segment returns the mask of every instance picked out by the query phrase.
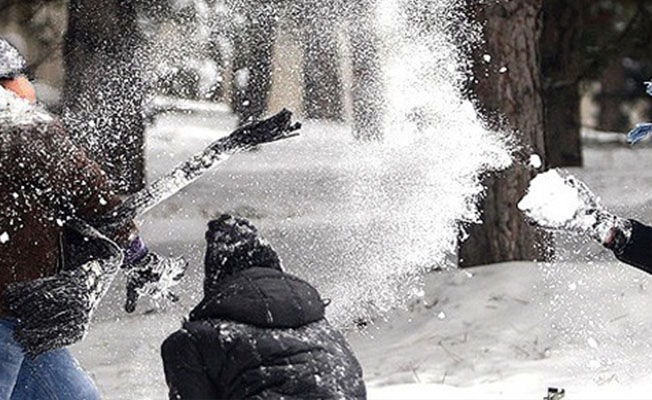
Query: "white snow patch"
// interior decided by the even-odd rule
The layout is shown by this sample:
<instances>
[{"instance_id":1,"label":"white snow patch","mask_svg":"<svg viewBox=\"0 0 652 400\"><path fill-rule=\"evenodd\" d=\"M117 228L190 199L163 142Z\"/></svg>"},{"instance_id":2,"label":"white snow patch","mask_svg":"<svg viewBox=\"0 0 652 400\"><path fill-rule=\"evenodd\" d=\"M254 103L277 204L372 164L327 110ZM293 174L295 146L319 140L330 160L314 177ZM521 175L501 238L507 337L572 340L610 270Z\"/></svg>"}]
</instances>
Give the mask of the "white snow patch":
<instances>
[{"instance_id":1,"label":"white snow patch","mask_svg":"<svg viewBox=\"0 0 652 400\"><path fill-rule=\"evenodd\" d=\"M8 242L9 242L10 238L9 234L6 231L1 234L0 235L0 244L4 244Z\"/></svg>"},{"instance_id":2,"label":"white snow patch","mask_svg":"<svg viewBox=\"0 0 652 400\"><path fill-rule=\"evenodd\" d=\"M589 337L587 340L588 345L592 348L595 349L599 348L598 347L598 343L596 339L592 337Z\"/></svg>"}]
</instances>

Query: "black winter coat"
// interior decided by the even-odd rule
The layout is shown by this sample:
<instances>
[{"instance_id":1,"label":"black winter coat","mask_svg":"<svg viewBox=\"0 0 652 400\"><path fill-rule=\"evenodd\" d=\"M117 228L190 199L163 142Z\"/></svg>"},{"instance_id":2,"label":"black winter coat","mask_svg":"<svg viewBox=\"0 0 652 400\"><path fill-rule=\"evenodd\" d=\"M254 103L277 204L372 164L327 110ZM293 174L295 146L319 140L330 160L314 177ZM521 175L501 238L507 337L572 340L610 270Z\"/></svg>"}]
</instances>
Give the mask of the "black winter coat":
<instances>
[{"instance_id":1,"label":"black winter coat","mask_svg":"<svg viewBox=\"0 0 652 400\"><path fill-rule=\"evenodd\" d=\"M361 367L341 333L332 327L324 317L324 305L315 288L300 279L276 270L267 268L251 268L221 281L216 295L205 299L192 311L188 322L162 344L162 354L171 399L237 399L241 398L262 399L306 399L365 398L366 394Z\"/></svg>"},{"instance_id":2,"label":"black winter coat","mask_svg":"<svg viewBox=\"0 0 652 400\"><path fill-rule=\"evenodd\" d=\"M632 233L624 248L620 251L614 251L614 253L619 260L623 262L638 268L652 275L652 227L644 225L634 220L629 220L632 224Z\"/></svg>"}]
</instances>

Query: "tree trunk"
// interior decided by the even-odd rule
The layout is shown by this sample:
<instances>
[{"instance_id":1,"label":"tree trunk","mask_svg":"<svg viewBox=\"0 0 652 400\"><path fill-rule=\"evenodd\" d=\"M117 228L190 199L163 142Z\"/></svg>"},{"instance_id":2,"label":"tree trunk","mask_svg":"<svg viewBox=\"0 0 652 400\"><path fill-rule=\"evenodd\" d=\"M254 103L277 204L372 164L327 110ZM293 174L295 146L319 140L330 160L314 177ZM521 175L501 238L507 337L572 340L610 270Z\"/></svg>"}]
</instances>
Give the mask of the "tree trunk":
<instances>
[{"instance_id":1,"label":"tree trunk","mask_svg":"<svg viewBox=\"0 0 652 400\"><path fill-rule=\"evenodd\" d=\"M250 8L243 11L247 20L245 29L234 38L233 85L231 96L232 108L238 117L241 125L260 118L265 111L272 82L272 62L274 42L276 37L278 10L274 3L259 2L254 4L249 2Z\"/></svg>"},{"instance_id":2,"label":"tree trunk","mask_svg":"<svg viewBox=\"0 0 652 400\"><path fill-rule=\"evenodd\" d=\"M134 2L129 0L71 0L69 6L69 20L64 51L66 74L64 93L64 120L74 139L83 146L92 157L101 164L119 192L134 192L142 188L145 180L144 161L144 132L145 128L142 110L144 95L142 48L144 42L139 30Z\"/></svg>"},{"instance_id":3,"label":"tree trunk","mask_svg":"<svg viewBox=\"0 0 652 400\"><path fill-rule=\"evenodd\" d=\"M551 167L561 167L582 166L581 131L579 77L581 70L581 50L582 12L580 3L566 0L545 0L543 17L544 23L541 44L543 84L544 90L546 141L546 162Z\"/></svg>"},{"instance_id":4,"label":"tree trunk","mask_svg":"<svg viewBox=\"0 0 652 400\"><path fill-rule=\"evenodd\" d=\"M308 2L303 2L303 40L304 60L303 66L304 88L303 92L304 104L304 112L307 118L341 121L343 117L343 103L342 99L343 89L340 67L340 54L337 32L339 24L338 16L330 5L315 5Z\"/></svg>"},{"instance_id":5,"label":"tree trunk","mask_svg":"<svg viewBox=\"0 0 652 400\"><path fill-rule=\"evenodd\" d=\"M603 72L600 80L601 86L601 90L597 97L600 109L598 126L600 130L616 132L622 132L627 131L630 127L629 120L621 108L625 99L623 93L625 85L625 69L622 62L622 57L616 57L607 67Z\"/></svg>"},{"instance_id":6,"label":"tree trunk","mask_svg":"<svg viewBox=\"0 0 652 400\"><path fill-rule=\"evenodd\" d=\"M493 61L488 65L477 62L474 73L477 78L473 89L483 116L500 115L506 118L509 129L513 130L525 149L530 149L543 157L545 152L544 131L544 112L541 94L540 67L538 48L541 32L541 22L540 18L543 0L496 1L479 5L473 10L479 21L485 21L484 30L486 46L478 53L491 55ZM464 267L516 260L532 260L541 258L543 254L541 235L525 222L516 205L525 192L532 175L526 167L517 164L503 173L486 181L487 195L481 207L483 224L470 227L469 238L460 246L460 265ZM487 121L496 125L498 121Z\"/></svg>"},{"instance_id":7,"label":"tree trunk","mask_svg":"<svg viewBox=\"0 0 652 400\"><path fill-rule=\"evenodd\" d=\"M377 32L374 19L376 4L376 0L353 0L349 2L351 8L348 13L349 17L348 32L352 54L353 80L352 88L353 106L354 134L356 138L368 140L383 138L383 118L385 111L382 70L379 54L380 39Z\"/></svg>"}]
</instances>

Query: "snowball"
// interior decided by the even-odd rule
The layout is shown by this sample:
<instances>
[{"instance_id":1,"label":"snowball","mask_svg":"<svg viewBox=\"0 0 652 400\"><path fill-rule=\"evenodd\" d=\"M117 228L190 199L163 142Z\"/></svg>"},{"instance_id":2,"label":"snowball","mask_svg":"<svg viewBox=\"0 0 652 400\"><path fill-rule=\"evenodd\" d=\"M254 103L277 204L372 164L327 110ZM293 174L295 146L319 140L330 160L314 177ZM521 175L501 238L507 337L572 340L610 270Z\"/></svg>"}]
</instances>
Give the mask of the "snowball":
<instances>
[{"instance_id":1,"label":"snowball","mask_svg":"<svg viewBox=\"0 0 652 400\"><path fill-rule=\"evenodd\" d=\"M437 316L438 319L443 320L447 317L446 316L445 312L441 311Z\"/></svg>"},{"instance_id":2,"label":"snowball","mask_svg":"<svg viewBox=\"0 0 652 400\"><path fill-rule=\"evenodd\" d=\"M0 234L0 244L4 244L8 242L10 238L8 233L6 232L2 232L4 233Z\"/></svg>"},{"instance_id":3,"label":"snowball","mask_svg":"<svg viewBox=\"0 0 652 400\"><path fill-rule=\"evenodd\" d=\"M504 65L501 69L500 67L499 73L503 74L507 72L508 70L509 69L505 66Z\"/></svg>"},{"instance_id":4,"label":"snowball","mask_svg":"<svg viewBox=\"0 0 652 400\"><path fill-rule=\"evenodd\" d=\"M559 174L559 170L551 170L545 173L540 174L531 181L527 195L519 202L518 207L523 212L530 218L544 227L561 227L569 221L573 219L578 210L584 208L584 203L577 188L568 184L568 180Z\"/></svg>"},{"instance_id":5,"label":"snowball","mask_svg":"<svg viewBox=\"0 0 652 400\"><path fill-rule=\"evenodd\" d=\"M490 54L484 54L483 58L486 63L491 62L492 57L491 56Z\"/></svg>"},{"instance_id":6,"label":"snowball","mask_svg":"<svg viewBox=\"0 0 652 400\"><path fill-rule=\"evenodd\" d=\"M541 168L543 164L541 158L538 154L532 154L530 157L530 159L529 164L532 168L537 169Z\"/></svg>"}]
</instances>

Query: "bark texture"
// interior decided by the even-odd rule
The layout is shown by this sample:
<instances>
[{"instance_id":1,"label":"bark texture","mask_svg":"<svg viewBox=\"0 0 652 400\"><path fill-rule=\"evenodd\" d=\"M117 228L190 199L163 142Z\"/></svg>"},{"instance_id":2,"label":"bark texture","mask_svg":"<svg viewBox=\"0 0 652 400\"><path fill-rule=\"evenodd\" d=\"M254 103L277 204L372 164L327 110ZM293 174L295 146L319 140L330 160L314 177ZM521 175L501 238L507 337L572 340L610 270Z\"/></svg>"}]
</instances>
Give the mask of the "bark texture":
<instances>
[{"instance_id":1,"label":"bark texture","mask_svg":"<svg viewBox=\"0 0 652 400\"><path fill-rule=\"evenodd\" d=\"M498 115L504 116L508 128L514 130L524 149L530 149L543 157L545 152L544 133L544 111L541 93L540 64L538 49L542 26L541 15L543 0L520 0L491 2L472 5L474 14L484 24L485 46L479 50L479 60L482 54L490 54L493 60L489 65L478 62L474 71L477 78L473 88L481 113L488 118ZM483 224L470 227L468 239L460 246L460 265L465 267L506 261L539 259L543 255L541 235L525 222L516 205L525 192L532 174L523 166L518 164L496 177L486 179L487 193L481 208ZM488 124L500 124L495 120L488 120Z\"/></svg>"},{"instance_id":2,"label":"bark texture","mask_svg":"<svg viewBox=\"0 0 652 400\"><path fill-rule=\"evenodd\" d=\"M91 156L98 161L113 182L115 189L121 192L134 192L144 187L144 132L145 126L142 112L145 90L143 78L143 56L142 47L144 42L137 24L136 5L133 0L71 0L69 4L69 21L64 50L66 73L64 93L64 120L75 141L84 147Z\"/></svg>"},{"instance_id":3,"label":"bark texture","mask_svg":"<svg viewBox=\"0 0 652 400\"><path fill-rule=\"evenodd\" d=\"M273 2L250 2L247 9L242 11L246 21L244 31L234 36L233 88L231 96L232 107L239 119L241 125L261 117L266 109L272 81L272 70L273 50L278 24L278 6Z\"/></svg>"},{"instance_id":4,"label":"bark texture","mask_svg":"<svg viewBox=\"0 0 652 400\"><path fill-rule=\"evenodd\" d=\"M598 127L601 130L615 132L622 132L627 131L630 127L629 119L621 107L625 99L624 90L626 80L625 71L622 58L618 57L608 64L600 77L601 90L597 97L600 109Z\"/></svg>"},{"instance_id":5,"label":"bark texture","mask_svg":"<svg viewBox=\"0 0 652 400\"><path fill-rule=\"evenodd\" d=\"M340 24L336 3L331 1L315 3L311 0L302 1L301 19L303 27L303 37L304 63L303 67L304 87L304 111L307 118L334 120L339 121L343 119L343 86L340 68L340 52L338 38L338 28Z\"/></svg>"},{"instance_id":6,"label":"bark texture","mask_svg":"<svg viewBox=\"0 0 652 400\"><path fill-rule=\"evenodd\" d=\"M545 0L544 5L544 11L543 15L544 25L541 43L543 84L544 89L546 143L546 161L550 167L561 167L582 166L582 154L580 132L581 127L580 110L579 76L581 72L581 56L582 12L580 3L563 0Z\"/></svg>"},{"instance_id":7,"label":"bark texture","mask_svg":"<svg viewBox=\"0 0 652 400\"><path fill-rule=\"evenodd\" d=\"M385 115L384 88L382 69L379 54L380 40L374 20L376 5L376 0L356 0L348 3L349 11L348 35L352 54L352 87L354 136L359 139L370 140L383 138L383 116Z\"/></svg>"}]
</instances>

